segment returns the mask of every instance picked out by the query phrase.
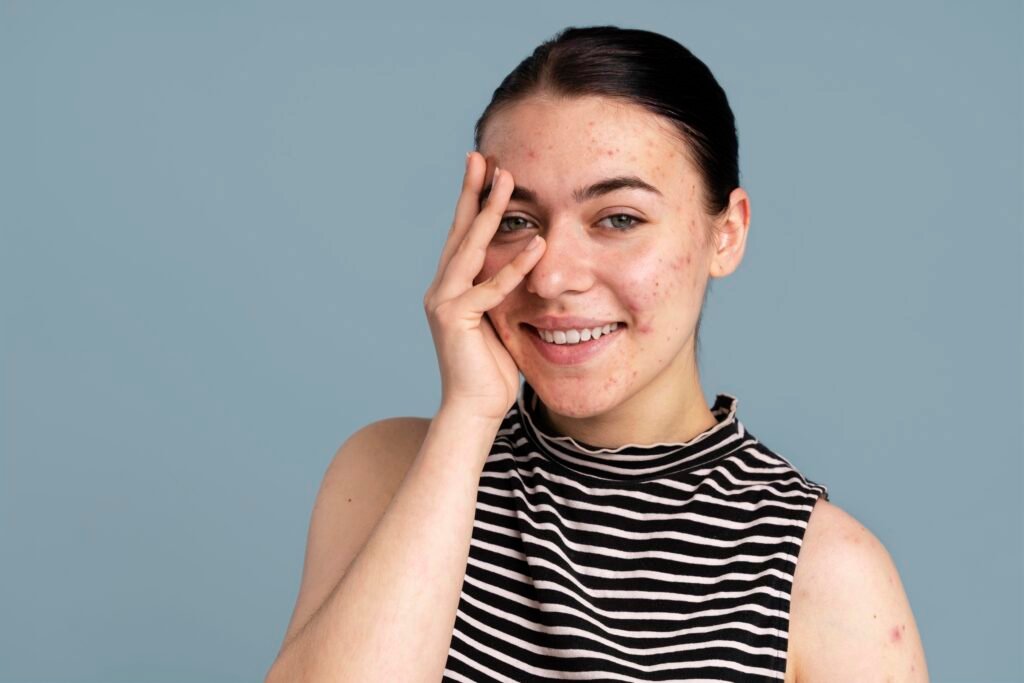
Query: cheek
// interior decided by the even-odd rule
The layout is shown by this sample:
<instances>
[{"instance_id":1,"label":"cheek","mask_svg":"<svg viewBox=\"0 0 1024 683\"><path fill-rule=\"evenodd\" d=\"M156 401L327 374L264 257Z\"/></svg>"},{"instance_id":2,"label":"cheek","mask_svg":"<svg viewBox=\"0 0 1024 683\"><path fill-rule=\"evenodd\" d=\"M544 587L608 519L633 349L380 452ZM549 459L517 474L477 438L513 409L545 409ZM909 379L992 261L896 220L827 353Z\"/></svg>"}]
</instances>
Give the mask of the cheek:
<instances>
[{"instance_id":1,"label":"cheek","mask_svg":"<svg viewBox=\"0 0 1024 683\"><path fill-rule=\"evenodd\" d=\"M486 252L484 262L480 272L473 279L472 284L476 285L491 277L495 274L511 260L511 257L502 253L502 250L494 247L489 247Z\"/></svg>"},{"instance_id":2,"label":"cheek","mask_svg":"<svg viewBox=\"0 0 1024 683\"><path fill-rule=\"evenodd\" d=\"M619 290L620 298L625 304L635 322L637 333L650 334L673 322L664 316L667 308L677 312L686 309L691 299L698 295L699 280L694 256L690 254L666 255L652 254L645 259L632 262L629 267L617 270L621 274Z\"/></svg>"}]
</instances>

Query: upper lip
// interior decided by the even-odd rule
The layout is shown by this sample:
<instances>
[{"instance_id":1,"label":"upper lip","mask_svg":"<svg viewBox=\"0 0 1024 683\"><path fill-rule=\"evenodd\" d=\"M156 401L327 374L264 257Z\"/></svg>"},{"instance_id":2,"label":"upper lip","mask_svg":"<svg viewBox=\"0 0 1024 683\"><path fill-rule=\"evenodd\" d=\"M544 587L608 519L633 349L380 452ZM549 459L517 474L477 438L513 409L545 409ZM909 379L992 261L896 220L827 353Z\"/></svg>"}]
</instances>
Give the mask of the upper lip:
<instances>
[{"instance_id":1,"label":"upper lip","mask_svg":"<svg viewBox=\"0 0 1024 683\"><path fill-rule=\"evenodd\" d=\"M545 315L524 322L538 329L547 330L590 329L621 321L609 320L602 320L590 318L571 316L562 317Z\"/></svg>"}]
</instances>

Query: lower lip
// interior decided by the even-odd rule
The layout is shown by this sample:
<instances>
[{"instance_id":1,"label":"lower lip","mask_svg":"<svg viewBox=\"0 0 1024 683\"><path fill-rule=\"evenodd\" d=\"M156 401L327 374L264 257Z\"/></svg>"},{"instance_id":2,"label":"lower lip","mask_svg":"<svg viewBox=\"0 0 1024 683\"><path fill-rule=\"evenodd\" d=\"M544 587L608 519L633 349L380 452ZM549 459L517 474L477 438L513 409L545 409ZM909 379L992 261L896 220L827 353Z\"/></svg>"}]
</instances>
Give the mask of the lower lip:
<instances>
[{"instance_id":1,"label":"lower lip","mask_svg":"<svg viewBox=\"0 0 1024 683\"><path fill-rule=\"evenodd\" d=\"M583 363L600 353L610 345L615 343L616 339L625 327L621 322L618 328L611 332L604 334L598 339L593 339L575 344L557 344L545 342L539 335L535 328L524 326L525 330L542 357L552 363L562 365L574 365Z\"/></svg>"}]
</instances>

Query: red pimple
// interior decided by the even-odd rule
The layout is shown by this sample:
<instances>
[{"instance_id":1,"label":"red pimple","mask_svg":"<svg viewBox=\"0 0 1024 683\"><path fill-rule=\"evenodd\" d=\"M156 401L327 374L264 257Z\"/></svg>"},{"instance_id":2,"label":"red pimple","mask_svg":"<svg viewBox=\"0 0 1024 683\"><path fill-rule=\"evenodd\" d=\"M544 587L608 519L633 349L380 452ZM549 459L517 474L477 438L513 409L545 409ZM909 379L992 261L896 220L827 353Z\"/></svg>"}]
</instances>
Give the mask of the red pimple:
<instances>
[{"instance_id":1,"label":"red pimple","mask_svg":"<svg viewBox=\"0 0 1024 683\"><path fill-rule=\"evenodd\" d=\"M890 633L890 642L894 643L898 642L902 636L900 629L894 625Z\"/></svg>"}]
</instances>

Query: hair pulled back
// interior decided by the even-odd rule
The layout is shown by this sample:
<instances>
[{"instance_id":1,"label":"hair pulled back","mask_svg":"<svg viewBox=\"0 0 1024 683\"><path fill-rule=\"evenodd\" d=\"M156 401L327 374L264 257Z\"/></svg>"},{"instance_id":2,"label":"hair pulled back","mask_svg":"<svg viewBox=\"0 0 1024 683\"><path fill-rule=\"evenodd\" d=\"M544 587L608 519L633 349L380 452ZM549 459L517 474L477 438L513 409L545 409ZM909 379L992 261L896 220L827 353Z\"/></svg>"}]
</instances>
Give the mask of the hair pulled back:
<instances>
[{"instance_id":1,"label":"hair pulled back","mask_svg":"<svg viewBox=\"0 0 1024 683\"><path fill-rule=\"evenodd\" d=\"M474 145L478 150L486 124L499 111L531 95L548 94L559 96L603 96L637 104L673 123L703 181L705 210L712 216L720 215L728 205L730 191L739 186L738 143L734 117L725 93L706 65L685 47L669 37L654 32L606 25L587 27L568 27L540 45L505 77L475 125Z\"/></svg>"}]
</instances>

